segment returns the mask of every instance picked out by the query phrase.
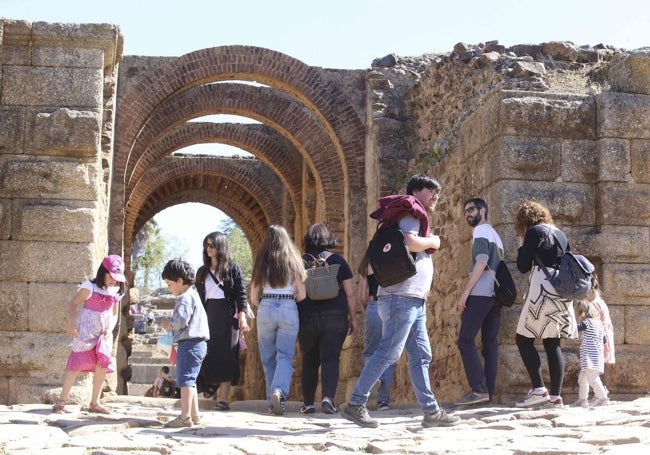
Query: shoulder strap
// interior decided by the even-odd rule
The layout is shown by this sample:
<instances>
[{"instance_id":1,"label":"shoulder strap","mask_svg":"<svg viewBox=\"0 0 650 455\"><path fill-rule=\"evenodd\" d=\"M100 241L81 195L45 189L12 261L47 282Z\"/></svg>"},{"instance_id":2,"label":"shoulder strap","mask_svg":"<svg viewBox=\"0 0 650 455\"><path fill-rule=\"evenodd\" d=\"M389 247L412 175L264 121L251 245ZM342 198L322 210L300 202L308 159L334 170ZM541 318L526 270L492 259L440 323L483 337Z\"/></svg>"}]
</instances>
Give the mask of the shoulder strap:
<instances>
[{"instance_id":1,"label":"shoulder strap","mask_svg":"<svg viewBox=\"0 0 650 455\"><path fill-rule=\"evenodd\" d=\"M539 268L542 270L548 280L550 280L551 276L537 254L534 255L534 260ZM555 240L558 243L561 250L564 255L564 250L562 249L562 245L558 238L555 235L552 228L549 225L549 233Z\"/></svg>"},{"instance_id":2,"label":"shoulder strap","mask_svg":"<svg viewBox=\"0 0 650 455\"><path fill-rule=\"evenodd\" d=\"M214 281L220 288L222 290L225 292L225 288L223 285L216 277L210 269L211 268L207 267L207 270L210 275Z\"/></svg>"},{"instance_id":3,"label":"shoulder strap","mask_svg":"<svg viewBox=\"0 0 650 455\"><path fill-rule=\"evenodd\" d=\"M492 234L494 243L496 247L498 255L500 260L504 260L505 254L503 249L499 249L497 241L497 236L498 234L494 228L489 224L488 225ZM488 269L489 267L489 260L488 262Z\"/></svg>"}]
</instances>

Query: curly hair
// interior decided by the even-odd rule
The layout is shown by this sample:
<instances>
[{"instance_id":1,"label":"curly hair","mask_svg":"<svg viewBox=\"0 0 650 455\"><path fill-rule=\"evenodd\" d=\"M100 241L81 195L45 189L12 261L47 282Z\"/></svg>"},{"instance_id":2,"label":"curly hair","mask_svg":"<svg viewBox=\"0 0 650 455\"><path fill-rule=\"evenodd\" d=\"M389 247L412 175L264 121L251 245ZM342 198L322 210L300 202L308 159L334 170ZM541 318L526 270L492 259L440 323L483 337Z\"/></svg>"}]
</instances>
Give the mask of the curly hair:
<instances>
[{"instance_id":1,"label":"curly hair","mask_svg":"<svg viewBox=\"0 0 650 455\"><path fill-rule=\"evenodd\" d=\"M547 224L552 224L553 220L549 210L542 205L534 201L529 200L524 202L519 208L516 214L514 227L516 232L519 236L523 236L530 227L535 225L544 223Z\"/></svg>"}]
</instances>

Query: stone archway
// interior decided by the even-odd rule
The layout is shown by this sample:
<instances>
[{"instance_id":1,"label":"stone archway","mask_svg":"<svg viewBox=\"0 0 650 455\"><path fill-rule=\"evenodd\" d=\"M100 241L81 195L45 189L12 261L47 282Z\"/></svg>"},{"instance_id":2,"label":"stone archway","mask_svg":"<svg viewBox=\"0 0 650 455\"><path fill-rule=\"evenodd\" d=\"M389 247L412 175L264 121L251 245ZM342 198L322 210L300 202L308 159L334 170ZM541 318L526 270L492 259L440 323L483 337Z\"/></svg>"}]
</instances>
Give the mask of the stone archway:
<instances>
[{"instance_id":1,"label":"stone archway","mask_svg":"<svg viewBox=\"0 0 650 455\"><path fill-rule=\"evenodd\" d=\"M193 156L168 156L149 169L136 187L133 198L129 202L125 227L126 232L136 232L156 213L155 208L162 210L160 202L180 191L187 197L191 197L191 191L203 189L214 193L210 205L216 205L215 201L223 201L227 210L246 215L238 220L245 233L253 236L250 240L260 238L265 231L265 226L282 222L281 201L282 187L276 175L262 163L256 160L246 159ZM130 245L125 245L125 256L130 254ZM201 174L197 175L194 169L202 169Z\"/></svg>"},{"instance_id":2,"label":"stone archway","mask_svg":"<svg viewBox=\"0 0 650 455\"><path fill-rule=\"evenodd\" d=\"M183 135L179 131L200 129L187 122L193 118L211 114L226 113L249 117L265 123L254 128L230 125L221 126L222 132L216 133L217 141L242 146L265 162L278 176L290 198L296 218L297 236L313 221L326 222L342 241L344 250L348 250L350 229L345 220L350 210L365 210L365 197L351 196L351 192L365 189L363 173L364 144L365 136L359 108L351 105L337 85L327 78L323 69L310 67L288 56L266 49L243 46L227 46L197 51L175 59L166 59L159 65L134 75L138 62L126 63L127 68L120 71L120 83L128 88L124 94L119 93L111 213L111 244L124 249L135 233L126 228L122 236L115 228L127 219L133 219L131 199L144 197L137 194L137 185L145 170L182 144L206 142L202 133L170 146L170 135ZM224 82L233 80L256 82L265 86ZM234 136L248 133L249 139L239 139ZM315 189L304 190L312 181ZM304 210L310 206L313 214L307 214ZM279 137L288 144L280 144ZM203 173L199 168L194 173Z\"/></svg>"},{"instance_id":3,"label":"stone archway","mask_svg":"<svg viewBox=\"0 0 650 455\"><path fill-rule=\"evenodd\" d=\"M325 222L340 240L342 252L353 265L360 256L365 242L351 241L352 236L361 233L365 241L366 217L348 216L366 212L364 104L362 98L351 100L346 94L351 78L349 74L339 78L323 69L310 67L285 55L265 49L242 46L229 46L198 51L178 58L161 58L158 64L149 58L128 57L121 63L118 84L125 90L118 92L115 149L111 189L110 248L123 252L129 262L132 239L146 221L165 208L186 202L202 202L220 208L241 227L255 253L270 224L284 224L297 242L312 222ZM217 143L235 146L252 154L254 158L229 158L183 153L184 147L206 143ZM259 124L209 122L204 117L220 114L233 115L257 120ZM365 72L355 72L356 83L363 87Z\"/></svg>"}]
</instances>

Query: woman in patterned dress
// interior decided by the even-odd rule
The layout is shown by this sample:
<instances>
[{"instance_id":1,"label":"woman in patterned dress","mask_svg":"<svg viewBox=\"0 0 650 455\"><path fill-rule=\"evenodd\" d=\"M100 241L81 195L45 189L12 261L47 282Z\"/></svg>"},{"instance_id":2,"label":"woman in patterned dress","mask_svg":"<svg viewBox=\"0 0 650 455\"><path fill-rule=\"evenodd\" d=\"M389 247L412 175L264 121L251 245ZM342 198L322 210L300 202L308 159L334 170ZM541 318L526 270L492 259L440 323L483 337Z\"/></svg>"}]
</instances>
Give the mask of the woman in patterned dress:
<instances>
[{"instance_id":1,"label":"woman in patterned dress","mask_svg":"<svg viewBox=\"0 0 650 455\"><path fill-rule=\"evenodd\" d=\"M548 209L537 202L527 201L522 204L517 213L515 221L515 228L520 243L517 259L518 270L522 273L530 273L530 282L516 330L516 343L522 359L531 380L531 388L523 401L516 403L520 408L541 405L563 407L563 401L561 395L564 373L564 360L560 344L562 338L577 339L577 327L572 301L560 297L555 289L547 279L545 273L553 275L558 268L564 249L559 244L569 245L565 234L553 224L553 220ZM548 359L550 379L550 391L546 389L542 377L540 356L534 344L536 339L541 339Z\"/></svg>"},{"instance_id":2,"label":"woman in patterned dress","mask_svg":"<svg viewBox=\"0 0 650 455\"><path fill-rule=\"evenodd\" d=\"M113 329L117 321L119 303L125 291L124 261L117 255L110 255L104 258L97 271L95 279L83 282L78 291L69 304L68 320L68 333L73 337L72 349L67 362L65 376L60 397L53 406L53 412L62 413L67 402L69 393L80 372L94 373L91 400L88 408L90 412L106 414L111 413L99 403L99 397L102 390L106 373L115 372L115 363L111 354L113 341ZM80 305L81 309L75 319Z\"/></svg>"}]
</instances>

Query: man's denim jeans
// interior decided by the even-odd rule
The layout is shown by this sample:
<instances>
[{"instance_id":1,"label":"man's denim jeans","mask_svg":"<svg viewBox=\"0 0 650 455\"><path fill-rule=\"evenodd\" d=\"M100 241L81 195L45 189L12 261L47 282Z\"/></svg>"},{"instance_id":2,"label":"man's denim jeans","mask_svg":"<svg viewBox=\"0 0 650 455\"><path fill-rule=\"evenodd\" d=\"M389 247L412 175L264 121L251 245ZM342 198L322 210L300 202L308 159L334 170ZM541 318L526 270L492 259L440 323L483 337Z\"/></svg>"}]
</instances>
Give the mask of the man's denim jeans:
<instances>
[{"instance_id":1,"label":"man's denim jeans","mask_svg":"<svg viewBox=\"0 0 650 455\"><path fill-rule=\"evenodd\" d=\"M299 327L299 322L297 306L295 300L283 299L263 299L260 303L256 319L257 323L259 349L266 380L266 396L268 404L271 405L271 395L275 390L280 390L284 397L288 396L291 379L293 372L293 360L295 353L296 340Z\"/></svg>"},{"instance_id":2,"label":"man's denim jeans","mask_svg":"<svg viewBox=\"0 0 650 455\"><path fill-rule=\"evenodd\" d=\"M362 356L365 365L377 348L382 334L382 321L379 315L378 306L378 302L374 300L370 300L365 310L364 325L364 350ZM377 401L390 403L390 391L396 368L396 364L392 363L383 373L380 378L381 383L378 389Z\"/></svg>"},{"instance_id":3,"label":"man's denim jeans","mask_svg":"<svg viewBox=\"0 0 650 455\"><path fill-rule=\"evenodd\" d=\"M367 402L371 389L387 368L398 360L403 350L407 350L410 379L417 400L424 412L436 412L439 406L431 389L429 375L429 365L432 358L431 349L426 327L426 308L424 299L397 295L385 295L379 297L378 304L379 314L382 321L382 337L376 350L366 363L356 384L350 400L351 405L361 405Z\"/></svg>"}]
</instances>

